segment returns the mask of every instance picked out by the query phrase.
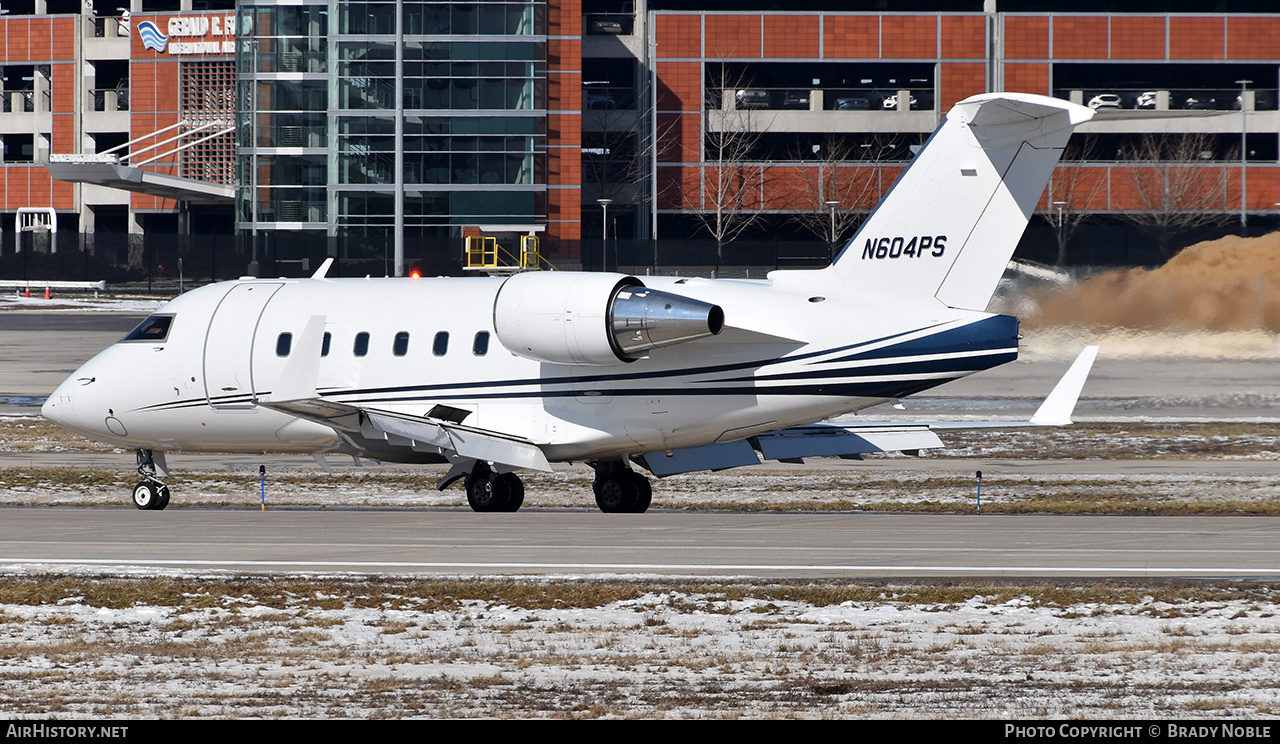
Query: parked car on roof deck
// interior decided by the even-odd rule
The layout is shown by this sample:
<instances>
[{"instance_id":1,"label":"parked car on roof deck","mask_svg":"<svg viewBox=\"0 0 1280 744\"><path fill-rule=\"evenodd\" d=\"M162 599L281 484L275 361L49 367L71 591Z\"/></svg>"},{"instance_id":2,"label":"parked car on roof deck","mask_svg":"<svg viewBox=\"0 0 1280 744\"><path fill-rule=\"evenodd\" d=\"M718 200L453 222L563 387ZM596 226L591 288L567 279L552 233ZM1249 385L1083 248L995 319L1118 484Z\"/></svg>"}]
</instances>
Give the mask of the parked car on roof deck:
<instances>
[{"instance_id":1,"label":"parked car on roof deck","mask_svg":"<svg viewBox=\"0 0 1280 744\"><path fill-rule=\"evenodd\" d=\"M1217 110L1217 105L1216 99L1211 97L1188 97L1181 108L1191 110Z\"/></svg>"},{"instance_id":2,"label":"parked car on roof deck","mask_svg":"<svg viewBox=\"0 0 1280 744\"><path fill-rule=\"evenodd\" d=\"M896 110L898 107L898 94L893 94L886 97L882 103L882 107L887 110ZM910 94L909 108L913 110L918 108L918 100L914 94Z\"/></svg>"},{"instance_id":3,"label":"parked car on roof deck","mask_svg":"<svg viewBox=\"0 0 1280 744\"><path fill-rule=\"evenodd\" d=\"M743 89L736 92L736 102L737 108L744 109L767 108L770 103L770 97L768 91L759 89Z\"/></svg>"},{"instance_id":4,"label":"parked car on roof deck","mask_svg":"<svg viewBox=\"0 0 1280 744\"><path fill-rule=\"evenodd\" d=\"M809 90L789 90L784 93L782 103L782 108L797 109L808 108L809 104Z\"/></svg>"},{"instance_id":5,"label":"parked car on roof deck","mask_svg":"<svg viewBox=\"0 0 1280 744\"><path fill-rule=\"evenodd\" d=\"M872 106L869 96L852 96L835 99L834 110L870 110Z\"/></svg>"},{"instance_id":6,"label":"parked car on roof deck","mask_svg":"<svg viewBox=\"0 0 1280 744\"><path fill-rule=\"evenodd\" d=\"M1090 99L1088 103L1088 107L1095 110L1104 109L1119 109L1123 107L1121 96L1114 94L1099 94Z\"/></svg>"}]
</instances>

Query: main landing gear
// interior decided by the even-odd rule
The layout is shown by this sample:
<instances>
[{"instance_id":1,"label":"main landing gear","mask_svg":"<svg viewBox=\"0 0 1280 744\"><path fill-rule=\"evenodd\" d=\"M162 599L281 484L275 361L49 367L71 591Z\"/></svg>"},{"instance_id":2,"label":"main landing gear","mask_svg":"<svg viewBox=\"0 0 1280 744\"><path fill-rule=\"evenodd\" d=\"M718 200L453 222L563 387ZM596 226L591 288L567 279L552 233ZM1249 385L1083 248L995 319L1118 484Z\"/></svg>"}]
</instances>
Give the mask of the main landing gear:
<instances>
[{"instance_id":1,"label":"main landing gear","mask_svg":"<svg viewBox=\"0 0 1280 744\"><path fill-rule=\"evenodd\" d=\"M593 489L598 507L605 513L643 513L649 508L652 498L652 489L648 479L619 460L592 463L595 470ZM522 506L524 499L524 485L515 473L495 473L487 463L479 461L465 478L465 488L469 505L475 512L515 512ZM446 486L452 479L444 482Z\"/></svg>"},{"instance_id":2,"label":"main landing gear","mask_svg":"<svg viewBox=\"0 0 1280 744\"><path fill-rule=\"evenodd\" d=\"M651 485L646 477L630 469L621 461L594 463L595 475L593 489L598 507L605 513L643 513L649 508L652 498Z\"/></svg>"},{"instance_id":3,"label":"main landing gear","mask_svg":"<svg viewBox=\"0 0 1280 744\"><path fill-rule=\"evenodd\" d=\"M137 454L137 472L144 479L134 486L132 494L133 503L140 510L164 510L170 502L170 490L157 476L162 473L164 467L157 465L157 459L152 450L138 449ZM163 452L159 458L163 464Z\"/></svg>"},{"instance_id":4,"label":"main landing gear","mask_svg":"<svg viewBox=\"0 0 1280 744\"><path fill-rule=\"evenodd\" d=\"M485 462L477 462L476 466L466 478L465 485L468 501L472 509L477 512L516 512L524 502L524 485L515 473L494 473Z\"/></svg>"}]
</instances>

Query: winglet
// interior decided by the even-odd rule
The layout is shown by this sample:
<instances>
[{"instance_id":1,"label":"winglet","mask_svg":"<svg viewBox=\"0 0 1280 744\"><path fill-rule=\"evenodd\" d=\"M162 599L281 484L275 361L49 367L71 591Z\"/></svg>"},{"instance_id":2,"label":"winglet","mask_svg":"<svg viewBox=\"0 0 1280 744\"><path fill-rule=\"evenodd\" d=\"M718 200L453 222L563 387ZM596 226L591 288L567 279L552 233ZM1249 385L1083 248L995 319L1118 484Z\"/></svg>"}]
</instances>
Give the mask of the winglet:
<instances>
[{"instance_id":1,"label":"winglet","mask_svg":"<svg viewBox=\"0 0 1280 744\"><path fill-rule=\"evenodd\" d=\"M327 273L334 262L334 257L327 257L312 276L311 279L322 279L326 278Z\"/></svg>"},{"instance_id":2,"label":"winglet","mask_svg":"<svg viewBox=\"0 0 1280 744\"><path fill-rule=\"evenodd\" d=\"M1085 382L1090 372L1098 351L1098 346L1086 346L1030 420L1031 425L1058 426L1072 424L1071 417Z\"/></svg>"}]
</instances>

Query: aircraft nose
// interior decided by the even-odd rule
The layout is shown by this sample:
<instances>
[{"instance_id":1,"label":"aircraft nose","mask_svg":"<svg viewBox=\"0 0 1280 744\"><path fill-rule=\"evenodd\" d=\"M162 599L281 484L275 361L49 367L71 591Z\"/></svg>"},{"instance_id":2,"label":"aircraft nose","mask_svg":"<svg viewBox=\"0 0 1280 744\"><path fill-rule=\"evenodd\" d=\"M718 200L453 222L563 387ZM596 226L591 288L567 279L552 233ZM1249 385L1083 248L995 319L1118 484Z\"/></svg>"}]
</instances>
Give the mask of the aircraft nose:
<instances>
[{"instance_id":1,"label":"aircraft nose","mask_svg":"<svg viewBox=\"0 0 1280 744\"><path fill-rule=\"evenodd\" d=\"M41 413L44 418L64 428L92 439L99 439L108 434L104 416L95 413L99 407L96 400L94 381L91 377L85 377L77 373L60 385L48 398L41 408Z\"/></svg>"},{"instance_id":2,"label":"aircraft nose","mask_svg":"<svg viewBox=\"0 0 1280 744\"><path fill-rule=\"evenodd\" d=\"M41 415L46 419L61 426L72 428L78 423L75 419L75 399L72 393L72 379L67 379L46 400L41 409Z\"/></svg>"}]
</instances>

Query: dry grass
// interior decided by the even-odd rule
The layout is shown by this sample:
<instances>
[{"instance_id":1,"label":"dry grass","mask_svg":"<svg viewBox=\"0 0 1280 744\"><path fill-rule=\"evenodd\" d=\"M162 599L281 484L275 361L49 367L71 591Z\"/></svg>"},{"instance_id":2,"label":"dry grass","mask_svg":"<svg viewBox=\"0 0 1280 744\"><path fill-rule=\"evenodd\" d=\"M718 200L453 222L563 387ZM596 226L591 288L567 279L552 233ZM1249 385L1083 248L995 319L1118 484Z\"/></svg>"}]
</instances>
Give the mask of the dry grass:
<instances>
[{"instance_id":1,"label":"dry grass","mask_svg":"<svg viewBox=\"0 0 1280 744\"><path fill-rule=\"evenodd\" d=\"M111 717L293 717L794 718L907 717L1083 718L1204 716L1226 718L1266 716L1280 708L1280 692L1267 662L1280 652L1280 624L1261 621L1274 610L1280 588L1255 583L919 583L611 581L434 581L332 578L141 579L40 576L0 581L0 604L11 619L0 633L0 709L8 716ZM1137 635L1114 630L1121 621L1148 629ZM1040 627L1056 617L1055 633Z\"/></svg>"},{"instance_id":2,"label":"dry grass","mask_svg":"<svg viewBox=\"0 0 1280 744\"><path fill-rule=\"evenodd\" d=\"M0 577L0 604L8 607L77 604L95 608L122 609L143 605L169 608L178 613L220 608L228 611L226 616L259 625L269 624L326 626L333 623L309 617L309 612L366 609L416 612L453 611L481 602L515 609L538 610L587 609L663 595L662 613L693 614L735 612L734 605L750 601L749 615L778 612L776 603L797 602L816 607L858 603L875 603L948 611L976 598L989 605L1019 600L1023 606L1061 608L1095 605L1135 605L1164 619L1176 616L1159 607L1203 603L1251 602L1255 613L1274 610L1275 591L1270 585L1250 583L1162 582L1155 583L1107 582L1001 583L957 581L922 584L821 582L805 581L768 583L635 580L454 580L248 577L235 579L81 577L48 575ZM406 621L383 624L383 633L403 633L412 626ZM649 614L645 625L662 626L658 615ZM265 608L247 616L238 610L243 607ZM1231 620L1249 616L1241 609Z\"/></svg>"}]
</instances>

